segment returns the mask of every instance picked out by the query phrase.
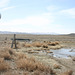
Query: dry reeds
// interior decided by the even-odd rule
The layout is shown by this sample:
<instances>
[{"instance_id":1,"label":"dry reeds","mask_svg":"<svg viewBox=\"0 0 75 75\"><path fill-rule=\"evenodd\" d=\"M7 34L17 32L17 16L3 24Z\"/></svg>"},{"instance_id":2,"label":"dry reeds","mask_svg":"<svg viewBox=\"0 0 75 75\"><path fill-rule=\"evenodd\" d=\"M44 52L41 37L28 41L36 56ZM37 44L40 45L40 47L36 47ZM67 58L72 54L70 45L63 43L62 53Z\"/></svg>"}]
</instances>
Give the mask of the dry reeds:
<instances>
[{"instance_id":1,"label":"dry reeds","mask_svg":"<svg viewBox=\"0 0 75 75\"><path fill-rule=\"evenodd\" d=\"M72 75L73 71L72 70L68 70L70 71L67 71L63 73L59 74L62 75Z\"/></svg>"},{"instance_id":2,"label":"dry reeds","mask_svg":"<svg viewBox=\"0 0 75 75\"><path fill-rule=\"evenodd\" d=\"M53 42L48 42L47 44L51 46L54 46L59 45L59 42L57 41Z\"/></svg>"},{"instance_id":3,"label":"dry reeds","mask_svg":"<svg viewBox=\"0 0 75 75\"><path fill-rule=\"evenodd\" d=\"M26 46L24 47L32 47L32 45L28 43L24 45Z\"/></svg>"},{"instance_id":4,"label":"dry reeds","mask_svg":"<svg viewBox=\"0 0 75 75\"><path fill-rule=\"evenodd\" d=\"M43 44L42 47L44 48L48 48L48 45L47 44Z\"/></svg>"},{"instance_id":5,"label":"dry reeds","mask_svg":"<svg viewBox=\"0 0 75 75\"><path fill-rule=\"evenodd\" d=\"M25 58L21 59L17 61L16 60L17 68L26 70L27 71L31 72L38 71L47 73L48 72L50 74L54 72L49 68L51 67L46 66L42 63L38 62L31 58L32 59L23 59Z\"/></svg>"},{"instance_id":6,"label":"dry reeds","mask_svg":"<svg viewBox=\"0 0 75 75\"><path fill-rule=\"evenodd\" d=\"M62 67L60 65L56 64L55 63L53 67L55 68L53 69L60 69Z\"/></svg>"},{"instance_id":7,"label":"dry reeds","mask_svg":"<svg viewBox=\"0 0 75 75\"><path fill-rule=\"evenodd\" d=\"M59 45L59 42L57 41L54 42L56 43L54 44Z\"/></svg>"},{"instance_id":8,"label":"dry reeds","mask_svg":"<svg viewBox=\"0 0 75 75\"><path fill-rule=\"evenodd\" d=\"M24 53L18 52L14 55L16 55L16 59L19 60L20 59L27 58L27 57Z\"/></svg>"},{"instance_id":9,"label":"dry reeds","mask_svg":"<svg viewBox=\"0 0 75 75\"><path fill-rule=\"evenodd\" d=\"M42 43L38 42L34 42L31 44L35 47L41 47L42 45Z\"/></svg>"},{"instance_id":10,"label":"dry reeds","mask_svg":"<svg viewBox=\"0 0 75 75\"><path fill-rule=\"evenodd\" d=\"M28 43L22 43L22 47L32 47L32 44Z\"/></svg>"},{"instance_id":11,"label":"dry reeds","mask_svg":"<svg viewBox=\"0 0 75 75\"><path fill-rule=\"evenodd\" d=\"M4 59L0 59L0 71L5 71L9 69L10 67L7 62L4 61Z\"/></svg>"},{"instance_id":12,"label":"dry reeds","mask_svg":"<svg viewBox=\"0 0 75 75\"><path fill-rule=\"evenodd\" d=\"M8 72L4 72L3 75L19 75L19 73L10 71L6 71Z\"/></svg>"},{"instance_id":13,"label":"dry reeds","mask_svg":"<svg viewBox=\"0 0 75 75\"><path fill-rule=\"evenodd\" d=\"M6 60L10 60L11 58L11 56L8 51L4 52L0 52L0 57L4 58Z\"/></svg>"}]
</instances>

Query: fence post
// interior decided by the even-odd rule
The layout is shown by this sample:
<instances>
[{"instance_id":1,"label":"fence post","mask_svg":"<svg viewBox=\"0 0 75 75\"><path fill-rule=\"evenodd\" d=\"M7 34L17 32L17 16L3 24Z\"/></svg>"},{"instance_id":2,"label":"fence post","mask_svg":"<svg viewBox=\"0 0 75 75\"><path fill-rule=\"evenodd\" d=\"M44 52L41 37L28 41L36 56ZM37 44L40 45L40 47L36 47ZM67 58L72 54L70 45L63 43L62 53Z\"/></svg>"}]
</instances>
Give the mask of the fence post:
<instances>
[{"instance_id":1,"label":"fence post","mask_svg":"<svg viewBox=\"0 0 75 75\"><path fill-rule=\"evenodd\" d=\"M12 41L11 49L12 47L13 49L13 45L15 45L15 48L17 48L16 45L16 35L15 33Z\"/></svg>"}]
</instances>

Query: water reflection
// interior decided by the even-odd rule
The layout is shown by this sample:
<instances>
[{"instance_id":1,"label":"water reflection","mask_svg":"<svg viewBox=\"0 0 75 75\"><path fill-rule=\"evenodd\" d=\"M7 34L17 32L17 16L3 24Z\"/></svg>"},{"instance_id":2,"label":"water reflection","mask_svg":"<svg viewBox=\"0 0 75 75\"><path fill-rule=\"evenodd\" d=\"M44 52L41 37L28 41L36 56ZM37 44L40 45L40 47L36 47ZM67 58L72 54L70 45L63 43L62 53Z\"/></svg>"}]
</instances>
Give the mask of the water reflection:
<instances>
[{"instance_id":1,"label":"water reflection","mask_svg":"<svg viewBox=\"0 0 75 75\"><path fill-rule=\"evenodd\" d=\"M75 50L74 48L72 52L71 50L73 49L66 49L62 48L64 49L54 50L49 50L53 52L53 56L55 57L62 58L68 58L72 56L75 56ZM50 52L49 55L51 55Z\"/></svg>"}]
</instances>

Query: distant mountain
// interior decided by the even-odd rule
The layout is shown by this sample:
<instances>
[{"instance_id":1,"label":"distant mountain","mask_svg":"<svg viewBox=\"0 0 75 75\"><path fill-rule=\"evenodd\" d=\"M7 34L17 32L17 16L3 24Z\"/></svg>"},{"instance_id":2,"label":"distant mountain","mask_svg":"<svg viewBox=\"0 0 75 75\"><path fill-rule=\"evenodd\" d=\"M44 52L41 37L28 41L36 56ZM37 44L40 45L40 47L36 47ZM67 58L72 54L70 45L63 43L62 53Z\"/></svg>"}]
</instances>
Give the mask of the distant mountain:
<instances>
[{"instance_id":1,"label":"distant mountain","mask_svg":"<svg viewBox=\"0 0 75 75\"><path fill-rule=\"evenodd\" d=\"M61 35L53 32L49 33L48 31L48 33L44 33L40 32L41 33L37 32L31 33L20 32L16 32L4 31L0 31L0 34L27 34L40 35Z\"/></svg>"},{"instance_id":2,"label":"distant mountain","mask_svg":"<svg viewBox=\"0 0 75 75\"><path fill-rule=\"evenodd\" d=\"M29 33L31 34L42 35L59 35L59 34L52 32L48 33L50 32L46 33L48 32L44 33L40 32L35 32L33 33Z\"/></svg>"},{"instance_id":3,"label":"distant mountain","mask_svg":"<svg viewBox=\"0 0 75 75\"><path fill-rule=\"evenodd\" d=\"M0 34L25 34L27 33L16 32L4 31L0 31Z\"/></svg>"},{"instance_id":4,"label":"distant mountain","mask_svg":"<svg viewBox=\"0 0 75 75\"><path fill-rule=\"evenodd\" d=\"M71 33L67 35L75 36L75 33Z\"/></svg>"}]
</instances>

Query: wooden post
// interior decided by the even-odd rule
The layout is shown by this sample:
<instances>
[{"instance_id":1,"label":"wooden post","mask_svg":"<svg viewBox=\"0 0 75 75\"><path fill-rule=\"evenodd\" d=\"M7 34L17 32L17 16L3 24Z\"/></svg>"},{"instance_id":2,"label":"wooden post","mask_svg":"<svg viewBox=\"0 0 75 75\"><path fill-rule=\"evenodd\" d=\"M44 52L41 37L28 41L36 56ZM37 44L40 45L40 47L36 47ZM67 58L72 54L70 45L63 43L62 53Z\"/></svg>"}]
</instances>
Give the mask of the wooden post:
<instances>
[{"instance_id":1,"label":"wooden post","mask_svg":"<svg viewBox=\"0 0 75 75\"><path fill-rule=\"evenodd\" d=\"M14 38L13 38L11 47L12 49L14 44L16 49L17 48L16 45L16 34L14 34Z\"/></svg>"}]
</instances>

